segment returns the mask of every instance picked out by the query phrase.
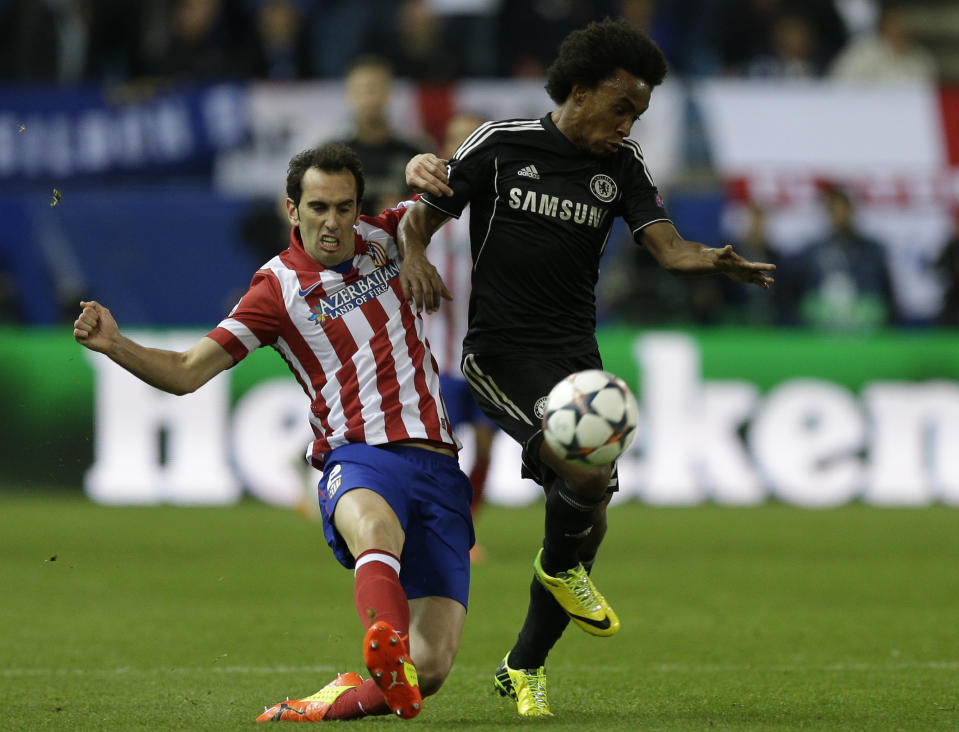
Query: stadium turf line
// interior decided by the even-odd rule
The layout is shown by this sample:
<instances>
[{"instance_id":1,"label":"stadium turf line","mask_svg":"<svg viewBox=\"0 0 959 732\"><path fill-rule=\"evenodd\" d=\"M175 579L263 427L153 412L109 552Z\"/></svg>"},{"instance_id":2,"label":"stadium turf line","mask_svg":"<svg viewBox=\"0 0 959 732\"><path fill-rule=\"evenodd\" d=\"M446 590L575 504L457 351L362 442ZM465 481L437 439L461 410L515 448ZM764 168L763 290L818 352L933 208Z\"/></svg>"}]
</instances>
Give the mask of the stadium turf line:
<instances>
[{"instance_id":1,"label":"stadium turf line","mask_svg":"<svg viewBox=\"0 0 959 732\"><path fill-rule=\"evenodd\" d=\"M571 628L554 650L547 670L554 718L524 722L557 730L728 729L922 730L959 729L959 510L942 507L899 510L853 506L813 512L775 504L751 509L720 508L658 509L632 503L611 508L611 527L593 577L620 615L624 629L612 638L594 638ZM296 514L247 501L234 508L100 508L67 493L25 495L0 492L0 701L6 730L262 729L252 721L265 704L314 692L338 671L359 668L359 624L351 603L351 574L337 566L325 546L319 525ZM397 725L462 730L512 729L521 722L511 705L491 692L491 674L521 623L535 545L542 521L541 506L519 509L485 508L476 527L489 559L474 569L471 607L456 667L444 688L415 720L363 720L357 730L397 729Z\"/></svg>"}]
</instances>

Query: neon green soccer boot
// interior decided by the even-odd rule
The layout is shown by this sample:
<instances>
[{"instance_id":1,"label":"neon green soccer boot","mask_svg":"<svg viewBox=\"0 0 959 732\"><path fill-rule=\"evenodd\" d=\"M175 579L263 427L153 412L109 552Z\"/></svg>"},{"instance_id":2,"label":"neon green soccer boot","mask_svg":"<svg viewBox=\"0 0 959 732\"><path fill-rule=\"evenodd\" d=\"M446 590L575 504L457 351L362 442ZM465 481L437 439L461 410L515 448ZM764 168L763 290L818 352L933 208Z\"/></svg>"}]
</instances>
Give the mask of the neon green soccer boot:
<instances>
[{"instance_id":1,"label":"neon green soccer boot","mask_svg":"<svg viewBox=\"0 0 959 732\"><path fill-rule=\"evenodd\" d=\"M518 713L523 716L552 716L547 699L545 667L541 666L537 669L511 669L507 663L510 654L508 652L494 674L494 688L501 696L508 697L516 701Z\"/></svg>"},{"instance_id":2,"label":"neon green soccer boot","mask_svg":"<svg viewBox=\"0 0 959 732\"><path fill-rule=\"evenodd\" d=\"M618 617L594 585L581 563L567 571L560 572L554 577L545 573L541 567L542 548L534 559L534 570L536 578L547 591L551 593L561 607L577 625L588 633L598 636L611 636L619 630L620 624Z\"/></svg>"}]
</instances>

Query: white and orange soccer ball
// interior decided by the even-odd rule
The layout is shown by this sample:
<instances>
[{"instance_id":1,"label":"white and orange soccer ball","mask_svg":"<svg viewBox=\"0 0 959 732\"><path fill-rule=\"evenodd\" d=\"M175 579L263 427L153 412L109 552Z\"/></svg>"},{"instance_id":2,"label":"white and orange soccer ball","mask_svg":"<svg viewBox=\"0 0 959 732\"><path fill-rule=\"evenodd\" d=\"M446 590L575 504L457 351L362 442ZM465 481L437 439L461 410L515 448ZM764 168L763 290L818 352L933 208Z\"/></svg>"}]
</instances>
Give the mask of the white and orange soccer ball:
<instances>
[{"instance_id":1,"label":"white and orange soccer ball","mask_svg":"<svg viewBox=\"0 0 959 732\"><path fill-rule=\"evenodd\" d=\"M543 418L543 429L545 441L556 454L568 462L588 466L604 465L614 461L626 450L633 438L638 420L638 406L634 396L626 384L614 374L597 369L575 372L555 385L548 395Z\"/></svg>"}]
</instances>

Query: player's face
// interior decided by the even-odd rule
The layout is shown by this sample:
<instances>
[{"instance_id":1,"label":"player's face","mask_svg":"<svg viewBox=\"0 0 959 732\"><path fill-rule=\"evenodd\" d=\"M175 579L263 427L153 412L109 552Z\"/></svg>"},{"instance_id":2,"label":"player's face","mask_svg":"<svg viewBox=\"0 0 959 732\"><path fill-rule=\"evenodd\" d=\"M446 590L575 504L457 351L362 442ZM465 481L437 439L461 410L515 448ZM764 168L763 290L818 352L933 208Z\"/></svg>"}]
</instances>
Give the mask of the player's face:
<instances>
[{"instance_id":1,"label":"player's face","mask_svg":"<svg viewBox=\"0 0 959 732\"><path fill-rule=\"evenodd\" d=\"M310 167L303 176L300 203L296 207L291 199L287 199L287 207L290 223L299 227L300 236L305 250L311 257L327 267L339 264L353 257L355 252L354 227L359 213L357 198L356 182L352 173L348 171L329 173Z\"/></svg>"},{"instance_id":2,"label":"player's face","mask_svg":"<svg viewBox=\"0 0 959 732\"><path fill-rule=\"evenodd\" d=\"M600 83L596 89L586 91L575 87L573 92L578 114L572 141L580 147L595 155L604 156L616 152L624 138L630 134L632 126L647 109L650 103L651 87L644 81L623 70L618 70L613 76Z\"/></svg>"}]
</instances>

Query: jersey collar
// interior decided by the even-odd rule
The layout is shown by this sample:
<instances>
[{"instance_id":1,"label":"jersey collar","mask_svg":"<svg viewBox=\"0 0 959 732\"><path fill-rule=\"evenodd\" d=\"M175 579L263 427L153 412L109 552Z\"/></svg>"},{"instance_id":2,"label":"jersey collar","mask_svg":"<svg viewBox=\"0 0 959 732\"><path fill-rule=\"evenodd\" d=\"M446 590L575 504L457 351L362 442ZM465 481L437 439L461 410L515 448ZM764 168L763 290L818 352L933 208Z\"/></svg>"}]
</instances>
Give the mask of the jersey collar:
<instances>
[{"instance_id":1,"label":"jersey collar","mask_svg":"<svg viewBox=\"0 0 959 732\"><path fill-rule=\"evenodd\" d=\"M292 269L318 272L335 268L325 266L313 258L306 252L301 239L298 227L292 227L290 233L290 246L281 256ZM355 247L354 255L351 261L351 273L356 267L357 255L366 254L370 248L354 229Z\"/></svg>"},{"instance_id":2,"label":"jersey collar","mask_svg":"<svg viewBox=\"0 0 959 732\"><path fill-rule=\"evenodd\" d=\"M587 154L574 144L560 131L551 118L551 113L547 113L540 121L549 135L556 139L557 143L560 147L562 152L571 154L582 155Z\"/></svg>"}]
</instances>

